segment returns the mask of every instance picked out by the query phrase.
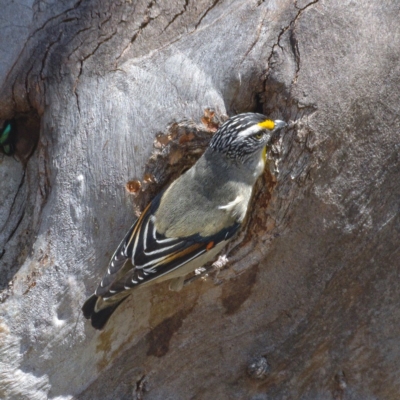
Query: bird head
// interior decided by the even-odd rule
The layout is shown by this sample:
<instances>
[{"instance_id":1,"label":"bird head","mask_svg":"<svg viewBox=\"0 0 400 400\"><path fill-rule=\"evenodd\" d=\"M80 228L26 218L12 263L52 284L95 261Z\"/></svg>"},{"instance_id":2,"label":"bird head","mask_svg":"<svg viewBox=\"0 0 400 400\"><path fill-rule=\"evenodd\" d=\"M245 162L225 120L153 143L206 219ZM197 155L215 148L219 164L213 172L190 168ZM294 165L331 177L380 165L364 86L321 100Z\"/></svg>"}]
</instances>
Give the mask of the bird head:
<instances>
[{"instance_id":1,"label":"bird head","mask_svg":"<svg viewBox=\"0 0 400 400\"><path fill-rule=\"evenodd\" d=\"M259 156L265 157L266 147L270 146L278 139L280 129L287 125L284 121L268 119L265 115L254 113L243 113L230 118L220 127L213 137L209 145L213 150L223 154L234 161L244 163L255 160L259 161Z\"/></svg>"}]
</instances>

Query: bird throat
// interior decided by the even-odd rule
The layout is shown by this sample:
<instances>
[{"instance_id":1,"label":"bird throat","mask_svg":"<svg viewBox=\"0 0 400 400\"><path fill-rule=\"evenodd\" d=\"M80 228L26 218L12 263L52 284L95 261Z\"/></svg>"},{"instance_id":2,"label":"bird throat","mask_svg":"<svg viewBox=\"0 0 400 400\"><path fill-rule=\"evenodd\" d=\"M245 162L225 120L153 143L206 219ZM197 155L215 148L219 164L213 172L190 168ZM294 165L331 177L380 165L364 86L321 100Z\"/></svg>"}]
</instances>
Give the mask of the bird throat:
<instances>
[{"instance_id":1,"label":"bird throat","mask_svg":"<svg viewBox=\"0 0 400 400\"><path fill-rule=\"evenodd\" d=\"M265 164L267 156L267 150L266 145L263 149L261 157L264 164Z\"/></svg>"},{"instance_id":2,"label":"bird throat","mask_svg":"<svg viewBox=\"0 0 400 400\"><path fill-rule=\"evenodd\" d=\"M257 178L257 177L261 175L265 167L267 155L267 151L266 147L264 147L261 153L261 156L257 165L257 166L254 171L253 176Z\"/></svg>"}]
</instances>

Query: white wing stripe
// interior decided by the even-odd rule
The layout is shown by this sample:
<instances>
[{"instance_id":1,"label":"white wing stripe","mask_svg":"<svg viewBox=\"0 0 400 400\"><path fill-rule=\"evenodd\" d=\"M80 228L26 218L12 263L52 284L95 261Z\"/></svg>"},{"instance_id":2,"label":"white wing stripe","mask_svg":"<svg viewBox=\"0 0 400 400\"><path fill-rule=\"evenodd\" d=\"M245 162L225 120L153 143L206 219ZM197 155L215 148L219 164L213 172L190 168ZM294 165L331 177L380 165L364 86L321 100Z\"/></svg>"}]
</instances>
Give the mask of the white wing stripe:
<instances>
[{"instance_id":1,"label":"white wing stripe","mask_svg":"<svg viewBox=\"0 0 400 400\"><path fill-rule=\"evenodd\" d=\"M150 256L156 254L161 253L168 250L172 249L183 243L181 242L179 242L173 245L161 248L156 249L149 252L144 251L144 253L146 256ZM158 240L157 243L160 243Z\"/></svg>"},{"instance_id":2,"label":"white wing stripe","mask_svg":"<svg viewBox=\"0 0 400 400\"><path fill-rule=\"evenodd\" d=\"M158 278L167 274L171 272L185 264L188 263L208 250L204 249L198 253L197 252L194 256L189 259L184 261L176 266L174 268L170 269L164 273L157 276L155 279L159 279ZM154 271L148 271L151 272L156 272Z\"/></svg>"},{"instance_id":3,"label":"white wing stripe","mask_svg":"<svg viewBox=\"0 0 400 400\"><path fill-rule=\"evenodd\" d=\"M142 269L149 266L154 264L158 262L163 260L165 257L164 255L163 257L153 260L142 265L139 265L135 264L135 267L138 269Z\"/></svg>"},{"instance_id":4,"label":"white wing stripe","mask_svg":"<svg viewBox=\"0 0 400 400\"><path fill-rule=\"evenodd\" d=\"M147 246L147 242L148 228L150 221L150 217L147 221L147 222L144 229L143 242L143 250L145 253Z\"/></svg>"},{"instance_id":5,"label":"white wing stripe","mask_svg":"<svg viewBox=\"0 0 400 400\"><path fill-rule=\"evenodd\" d=\"M218 209L230 211L237 205L242 201L242 196L240 195L238 195L234 200L225 205L218 206Z\"/></svg>"},{"instance_id":6,"label":"white wing stripe","mask_svg":"<svg viewBox=\"0 0 400 400\"><path fill-rule=\"evenodd\" d=\"M161 244L162 243L167 243L175 240L178 238L169 238L161 239L157 239L156 234L157 233L155 225L153 227L153 238L156 242Z\"/></svg>"},{"instance_id":7,"label":"white wing stripe","mask_svg":"<svg viewBox=\"0 0 400 400\"><path fill-rule=\"evenodd\" d=\"M135 238L134 246L132 252L132 258L131 256L132 261L134 260L134 256L136 252L137 245L139 238L140 234L137 234Z\"/></svg>"}]
</instances>

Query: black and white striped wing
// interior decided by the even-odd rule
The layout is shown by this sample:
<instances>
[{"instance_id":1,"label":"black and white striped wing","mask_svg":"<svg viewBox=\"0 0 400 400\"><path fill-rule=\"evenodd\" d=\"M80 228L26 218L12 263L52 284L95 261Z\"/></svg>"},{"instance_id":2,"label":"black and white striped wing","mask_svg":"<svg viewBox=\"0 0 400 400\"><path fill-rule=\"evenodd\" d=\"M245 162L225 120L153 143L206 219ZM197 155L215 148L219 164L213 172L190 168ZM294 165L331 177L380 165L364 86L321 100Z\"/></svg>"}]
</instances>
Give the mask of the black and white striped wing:
<instances>
[{"instance_id":1,"label":"black and white striped wing","mask_svg":"<svg viewBox=\"0 0 400 400\"><path fill-rule=\"evenodd\" d=\"M111 259L107 272L96 291L96 295L105 299L115 296L136 286L155 279L167 274L200 256L213 248L222 241L228 241L236 232L241 224L237 223L211 236L203 237L197 234L186 237L174 238L169 238L157 232L155 224L155 215L162 195L158 195L146 208L120 244Z\"/></svg>"}]
</instances>

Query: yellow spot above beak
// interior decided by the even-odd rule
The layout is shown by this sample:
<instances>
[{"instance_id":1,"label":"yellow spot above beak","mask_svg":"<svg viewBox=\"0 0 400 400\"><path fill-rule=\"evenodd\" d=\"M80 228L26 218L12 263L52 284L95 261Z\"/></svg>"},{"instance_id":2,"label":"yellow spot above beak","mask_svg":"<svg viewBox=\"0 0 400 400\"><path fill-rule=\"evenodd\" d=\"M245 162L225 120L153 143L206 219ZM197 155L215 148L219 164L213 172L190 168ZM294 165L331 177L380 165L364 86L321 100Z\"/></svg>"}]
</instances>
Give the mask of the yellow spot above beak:
<instances>
[{"instance_id":1,"label":"yellow spot above beak","mask_svg":"<svg viewBox=\"0 0 400 400\"><path fill-rule=\"evenodd\" d=\"M275 124L274 121L268 119L266 120L259 123L258 122L258 126L259 126L264 129L272 130L275 128Z\"/></svg>"}]
</instances>

